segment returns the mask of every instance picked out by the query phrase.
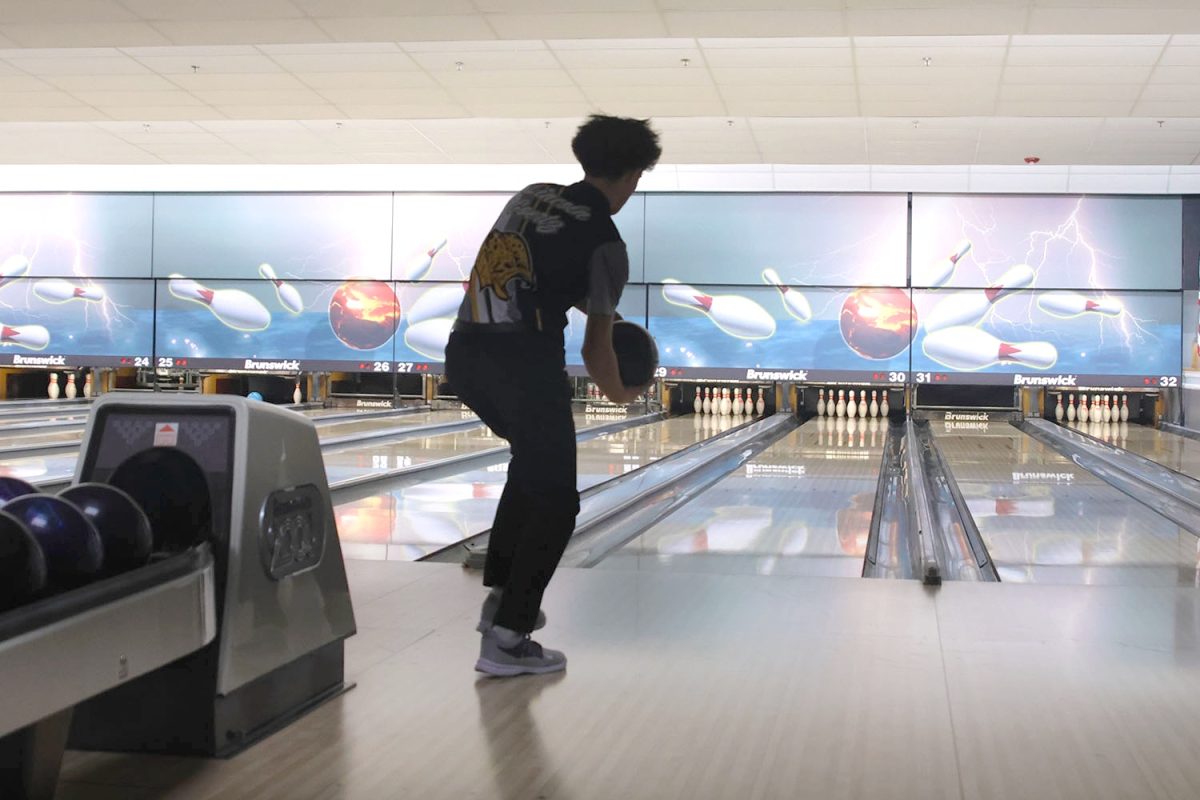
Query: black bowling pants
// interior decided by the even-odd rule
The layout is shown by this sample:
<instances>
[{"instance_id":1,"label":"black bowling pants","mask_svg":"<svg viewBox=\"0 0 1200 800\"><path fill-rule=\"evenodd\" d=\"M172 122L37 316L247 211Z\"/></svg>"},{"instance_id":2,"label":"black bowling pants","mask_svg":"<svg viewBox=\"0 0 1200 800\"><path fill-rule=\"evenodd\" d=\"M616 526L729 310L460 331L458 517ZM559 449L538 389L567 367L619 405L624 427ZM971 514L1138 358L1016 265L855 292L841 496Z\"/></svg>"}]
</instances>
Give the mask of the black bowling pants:
<instances>
[{"instance_id":1,"label":"black bowling pants","mask_svg":"<svg viewBox=\"0 0 1200 800\"><path fill-rule=\"evenodd\" d=\"M459 397L497 435L508 440L512 453L505 485L490 533L483 585L505 590L494 623L519 632L531 632L546 588L574 530L579 504L576 476L576 445L570 388L566 377L562 339L534 332L485 333L455 331L446 348L447 379Z\"/></svg>"}]
</instances>

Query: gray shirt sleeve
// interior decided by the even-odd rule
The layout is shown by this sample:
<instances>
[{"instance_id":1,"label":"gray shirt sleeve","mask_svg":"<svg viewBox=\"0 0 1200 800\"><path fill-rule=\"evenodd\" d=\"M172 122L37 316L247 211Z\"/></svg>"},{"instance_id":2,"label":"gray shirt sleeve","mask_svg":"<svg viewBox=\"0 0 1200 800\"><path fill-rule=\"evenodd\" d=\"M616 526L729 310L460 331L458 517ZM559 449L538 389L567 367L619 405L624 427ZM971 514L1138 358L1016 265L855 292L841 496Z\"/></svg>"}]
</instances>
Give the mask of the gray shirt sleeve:
<instances>
[{"instance_id":1,"label":"gray shirt sleeve","mask_svg":"<svg viewBox=\"0 0 1200 800\"><path fill-rule=\"evenodd\" d=\"M617 240L600 245L592 254L588 266L588 274L589 286L586 307L586 313L611 316L615 313L625 285L629 277L629 261L626 247L623 241Z\"/></svg>"}]
</instances>

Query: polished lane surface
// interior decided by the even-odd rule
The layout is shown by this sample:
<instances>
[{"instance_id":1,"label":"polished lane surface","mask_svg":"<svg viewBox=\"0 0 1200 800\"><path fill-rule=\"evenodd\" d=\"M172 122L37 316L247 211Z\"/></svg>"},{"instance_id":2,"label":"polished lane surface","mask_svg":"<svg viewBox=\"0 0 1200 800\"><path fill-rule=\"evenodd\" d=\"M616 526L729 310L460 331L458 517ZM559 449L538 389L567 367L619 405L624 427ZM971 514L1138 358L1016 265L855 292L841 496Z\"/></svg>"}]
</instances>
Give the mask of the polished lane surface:
<instances>
[{"instance_id":1,"label":"polished lane surface","mask_svg":"<svg viewBox=\"0 0 1200 800\"><path fill-rule=\"evenodd\" d=\"M1193 478L1200 478L1200 441L1174 433L1147 426L1127 423L1093 425L1089 424L1075 429L1098 438Z\"/></svg>"},{"instance_id":2,"label":"polished lane surface","mask_svg":"<svg viewBox=\"0 0 1200 800\"><path fill-rule=\"evenodd\" d=\"M344 555L348 558L387 560L415 560L489 528L506 478L507 462L437 480L404 486L391 491L382 488L377 495L336 505L335 514ZM582 490L645 465L705 439L733 425L715 422L705 425L692 414L602 435L578 445L578 488Z\"/></svg>"},{"instance_id":3,"label":"polished lane surface","mask_svg":"<svg viewBox=\"0 0 1200 800\"><path fill-rule=\"evenodd\" d=\"M1055 451L1007 423L973 423L971 427L952 427L932 422L937 443L949 466L1003 581L1088 584L1192 585L1200 575L1197 565L1199 539Z\"/></svg>"},{"instance_id":4,"label":"polished lane surface","mask_svg":"<svg viewBox=\"0 0 1200 800\"><path fill-rule=\"evenodd\" d=\"M883 421L817 417L793 431L734 472L599 563L596 568L763 575L858 576L862 570L886 432Z\"/></svg>"},{"instance_id":5,"label":"polished lane surface","mask_svg":"<svg viewBox=\"0 0 1200 800\"><path fill-rule=\"evenodd\" d=\"M407 429L417 426L450 422L474 417L470 412L453 409L447 410L401 414L396 416L378 417L367 419L330 422L317 425L318 439L323 441L346 435L376 431L393 430L398 435L403 435ZM67 450L43 455L15 455L0 459L0 476L18 477L31 482L65 482L72 479L79 452ZM29 447L35 447L54 436L63 436L63 432L42 434L42 439L29 441ZM372 463L369 443L355 452L367 453L367 464ZM9 437L5 436L0 440L6 444L13 443ZM334 475L329 474L330 481L338 480Z\"/></svg>"}]
</instances>

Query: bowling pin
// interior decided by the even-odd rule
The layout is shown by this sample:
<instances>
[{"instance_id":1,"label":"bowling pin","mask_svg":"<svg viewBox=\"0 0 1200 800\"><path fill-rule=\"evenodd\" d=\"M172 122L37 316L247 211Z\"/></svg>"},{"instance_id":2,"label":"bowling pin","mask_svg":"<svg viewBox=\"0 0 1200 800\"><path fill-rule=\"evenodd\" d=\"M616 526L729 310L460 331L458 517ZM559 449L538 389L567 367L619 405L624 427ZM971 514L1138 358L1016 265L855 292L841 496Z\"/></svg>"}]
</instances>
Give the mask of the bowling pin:
<instances>
[{"instance_id":1,"label":"bowling pin","mask_svg":"<svg viewBox=\"0 0 1200 800\"><path fill-rule=\"evenodd\" d=\"M780 291L785 309L794 317L801 322L809 322L812 317L812 308L806 297L800 292L784 284L774 269L768 268L763 271L762 276L765 282L776 287Z\"/></svg>"},{"instance_id":2,"label":"bowling pin","mask_svg":"<svg viewBox=\"0 0 1200 800\"><path fill-rule=\"evenodd\" d=\"M702 410L704 414L712 414L712 387L707 387L704 391L704 398L702 404Z\"/></svg>"},{"instance_id":3,"label":"bowling pin","mask_svg":"<svg viewBox=\"0 0 1200 800\"><path fill-rule=\"evenodd\" d=\"M1012 267L1000 276L998 280L985 289L962 290L949 293L924 316L924 328L929 332L957 325L974 325L984 318L992 307L1002 299L1034 284L1035 272L1029 265L1021 264Z\"/></svg>"},{"instance_id":4,"label":"bowling pin","mask_svg":"<svg viewBox=\"0 0 1200 800\"><path fill-rule=\"evenodd\" d=\"M885 418L888 417L890 410L888 397L890 393L885 389L882 394L882 398L879 409L881 417Z\"/></svg>"},{"instance_id":5,"label":"bowling pin","mask_svg":"<svg viewBox=\"0 0 1200 800\"><path fill-rule=\"evenodd\" d=\"M846 413L848 418L852 419L857 416L857 404L855 398L855 393L852 389L849 393L849 398L846 407Z\"/></svg>"},{"instance_id":6,"label":"bowling pin","mask_svg":"<svg viewBox=\"0 0 1200 800\"><path fill-rule=\"evenodd\" d=\"M877 400L878 390L872 390L871 395L871 401L869 407L869 414L872 419L878 417L880 408Z\"/></svg>"},{"instance_id":7,"label":"bowling pin","mask_svg":"<svg viewBox=\"0 0 1200 800\"><path fill-rule=\"evenodd\" d=\"M58 374L54 372L49 373L48 396L51 399L57 399L60 395L60 388L58 382Z\"/></svg>"},{"instance_id":8,"label":"bowling pin","mask_svg":"<svg viewBox=\"0 0 1200 800\"><path fill-rule=\"evenodd\" d=\"M693 405L694 414L701 414L703 407L703 388L697 387L695 394Z\"/></svg>"},{"instance_id":9,"label":"bowling pin","mask_svg":"<svg viewBox=\"0 0 1200 800\"><path fill-rule=\"evenodd\" d=\"M914 268L913 285L917 287L935 287L944 285L951 277L959 260L968 253L972 246L970 240L963 240L951 254L920 270Z\"/></svg>"},{"instance_id":10,"label":"bowling pin","mask_svg":"<svg viewBox=\"0 0 1200 800\"><path fill-rule=\"evenodd\" d=\"M205 306L226 326L237 330L254 331L265 329L271 323L271 315L265 306L254 296L244 291L235 289L208 289L195 281L178 274L171 274L168 286L169 292L177 298L193 301Z\"/></svg>"},{"instance_id":11,"label":"bowling pin","mask_svg":"<svg viewBox=\"0 0 1200 800\"><path fill-rule=\"evenodd\" d=\"M445 348L455 321L451 319L438 318L424 321L416 324L410 324L405 331L404 341L409 348L421 355L436 361L445 361Z\"/></svg>"},{"instance_id":12,"label":"bowling pin","mask_svg":"<svg viewBox=\"0 0 1200 800\"><path fill-rule=\"evenodd\" d=\"M275 285L277 296L282 306L291 313L298 314L303 311L303 302L299 291L292 285L279 278L269 263L262 263L259 268L260 275Z\"/></svg>"},{"instance_id":13,"label":"bowling pin","mask_svg":"<svg viewBox=\"0 0 1200 800\"><path fill-rule=\"evenodd\" d=\"M1077 412L1076 412L1074 396L1072 393L1069 397L1066 409L1066 415L1069 422L1075 421Z\"/></svg>"},{"instance_id":14,"label":"bowling pin","mask_svg":"<svg viewBox=\"0 0 1200 800\"><path fill-rule=\"evenodd\" d=\"M1096 394L1092 396L1091 413L1091 419L1095 422L1101 422L1103 419L1103 413L1100 395Z\"/></svg>"},{"instance_id":15,"label":"bowling pin","mask_svg":"<svg viewBox=\"0 0 1200 800\"><path fill-rule=\"evenodd\" d=\"M295 384L294 391L292 397L294 404L299 404L302 398L302 394L300 382L298 379Z\"/></svg>"},{"instance_id":16,"label":"bowling pin","mask_svg":"<svg viewBox=\"0 0 1200 800\"><path fill-rule=\"evenodd\" d=\"M819 388L819 399L816 408L818 417L825 415L826 407L826 403L824 397L824 388ZM761 388L760 390L760 396L761 394Z\"/></svg>"},{"instance_id":17,"label":"bowling pin","mask_svg":"<svg viewBox=\"0 0 1200 800\"><path fill-rule=\"evenodd\" d=\"M443 238L438 241L436 245L417 257L401 268L401 273L398 277L399 280L414 281L422 279L431 269L434 258L440 250L446 246L447 240Z\"/></svg>"},{"instance_id":18,"label":"bowling pin","mask_svg":"<svg viewBox=\"0 0 1200 800\"><path fill-rule=\"evenodd\" d=\"M1082 424L1088 422L1089 412L1088 413L1087 395L1081 395L1080 403L1077 417L1079 422Z\"/></svg>"},{"instance_id":19,"label":"bowling pin","mask_svg":"<svg viewBox=\"0 0 1200 800\"><path fill-rule=\"evenodd\" d=\"M730 397L730 390L724 387L721 391L721 397L720 412L721 416L730 416L732 409L732 403Z\"/></svg>"},{"instance_id":20,"label":"bowling pin","mask_svg":"<svg viewBox=\"0 0 1200 800\"><path fill-rule=\"evenodd\" d=\"M439 286L426 290L412 305L407 315L409 324L414 324L437 317L450 316L455 316L462 303L465 293L464 285L455 283L447 286Z\"/></svg>"},{"instance_id":21,"label":"bowling pin","mask_svg":"<svg viewBox=\"0 0 1200 800\"><path fill-rule=\"evenodd\" d=\"M1128 395L1122 395L1122 402L1119 415L1119 419L1121 423L1127 422L1129 418L1128 399Z\"/></svg>"},{"instance_id":22,"label":"bowling pin","mask_svg":"<svg viewBox=\"0 0 1200 800\"><path fill-rule=\"evenodd\" d=\"M846 390L839 389L837 402L835 408L835 415L840 418L845 416L847 408L844 394Z\"/></svg>"},{"instance_id":23,"label":"bowling pin","mask_svg":"<svg viewBox=\"0 0 1200 800\"><path fill-rule=\"evenodd\" d=\"M755 408L756 413L760 416L764 414L766 405L762 387L758 387L758 393Z\"/></svg>"},{"instance_id":24,"label":"bowling pin","mask_svg":"<svg viewBox=\"0 0 1200 800\"><path fill-rule=\"evenodd\" d=\"M22 255L16 254L7 258L0 267L0 288L16 280L24 274L28 269L30 265L29 259Z\"/></svg>"},{"instance_id":25,"label":"bowling pin","mask_svg":"<svg viewBox=\"0 0 1200 800\"><path fill-rule=\"evenodd\" d=\"M75 381L75 373L67 373L67 381L65 389L65 396L69 399L75 399L77 396L77 389Z\"/></svg>"},{"instance_id":26,"label":"bowling pin","mask_svg":"<svg viewBox=\"0 0 1200 800\"><path fill-rule=\"evenodd\" d=\"M761 306L752 300L736 295L709 295L672 279L664 279L663 298L673 304L697 310L707 315L715 325L729 335L744 339L763 339L771 337L775 333L776 325L774 318Z\"/></svg>"},{"instance_id":27,"label":"bowling pin","mask_svg":"<svg viewBox=\"0 0 1200 800\"><path fill-rule=\"evenodd\" d=\"M50 339L49 331L43 326L37 325L23 325L11 326L0 324L0 345L15 345L34 350L42 350L48 346Z\"/></svg>"},{"instance_id":28,"label":"bowling pin","mask_svg":"<svg viewBox=\"0 0 1200 800\"><path fill-rule=\"evenodd\" d=\"M1111 403L1111 395L1105 395L1104 400L1104 408L1103 417L1105 422L1112 422Z\"/></svg>"},{"instance_id":29,"label":"bowling pin","mask_svg":"<svg viewBox=\"0 0 1200 800\"><path fill-rule=\"evenodd\" d=\"M737 387L732 409L734 415L741 415L745 409L745 405L742 396L742 391L741 387Z\"/></svg>"},{"instance_id":30,"label":"bowling pin","mask_svg":"<svg viewBox=\"0 0 1200 800\"><path fill-rule=\"evenodd\" d=\"M1003 341L981 329L965 326L955 326L929 333L924 337L923 350L928 357L950 368L960 370L976 370L996 364L1015 364L1040 369L1048 369L1056 363L1058 354L1053 344L1042 341L1011 343Z\"/></svg>"},{"instance_id":31,"label":"bowling pin","mask_svg":"<svg viewBox=\"0 0 1200 800\"><path fill-rule=\"evenodd\" d=\"M1060 395L1059 393L1054 413L1056 421L1060 422L1064 419L1065 411L1063 405L1061 393Z\"/></svg>"},{"instance_id":32,"label":"bowling pin","mask_svg":"<svg viewBox=\"0 0 1200 800\"><path fill-rule=\"evenodd\" d=\"M86 399L92 397L93 393L93 375L90 371L86 376L83 388L83 395Z\"/></svg>"},{"instance_id":33,"label":"bowling pin","mask_svg":"<svg viewBox=\"0 0 1200 800\"><path fill-rule=\"evenodd\" d=\"M1123 311L1123 305L1117 300L1110 297L1090 298L1076 292L1057 292L1043 294L1038 297L1037 304L1043 311L1054 316L1066 318L1078 316L1088 312L1108 316L1120 316Z\"/></svg>"},{"instance_id":34,"label":"bowling pin","mask_svg":"<svg viewBox=\"0 0 1200 800\"><path fill-rule=\"evenodd\" d=\"M63 303L73 299L77 299L94 302L102 301L106 295L103 290L94 286L80 286L63 279L55 278L37 280L33 285L34 293L45 302Z\"/></svg>"},{"instance_id":35,"label":"bowling pin","mask_svg":"<svg viewBox=\"0 0 1200 800\"><path fill-rule=\"evenodd\" d=\"M862 390L859 394L858 415L861 419L866 419L868 410L868 406L866 398L866 391Z\"/></svg>"}]
</instances>

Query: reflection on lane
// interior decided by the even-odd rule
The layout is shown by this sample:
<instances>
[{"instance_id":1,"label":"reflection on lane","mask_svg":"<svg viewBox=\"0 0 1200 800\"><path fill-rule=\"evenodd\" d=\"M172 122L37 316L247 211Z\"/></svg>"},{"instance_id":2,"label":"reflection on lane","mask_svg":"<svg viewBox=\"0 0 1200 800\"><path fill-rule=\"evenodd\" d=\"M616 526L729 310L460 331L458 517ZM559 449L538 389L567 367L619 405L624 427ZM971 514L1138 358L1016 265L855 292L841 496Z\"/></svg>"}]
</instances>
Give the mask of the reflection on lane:
<instances>
[{"instance_id":1,"label":"reflection on lane","mask_svg":"<svg viewBox=\"0 0 1200 800\"><path fill-rule=\"evenodd\" d=\"M725 573L830 576L857 576L861 574L886 431L882 421L817 418L784 437L751 461L601 562L597 568Z\"/></svg>"},{"instance_id":2,"label":"reflection on lane","mask_svg":"<svg viewBox=\"0 0 1200 800\"><path fill-rule=\"evenodd\" d=\"M1176 585L1193 583L1197 577L1198 538L1009 424L975 423L971 430L931 422L939 445L989 550L1002 581L1021 582Z\"/></svg>"},{"instance_id":3,"label":"reflection on lane","mask_svg":"<svg viewBox=\"0 0 1200 800\"><path fill-rule=\"evenodd\" d=\"M382 490L376 496L336 505L335 514L344 555L349 558L401 560L414 560L489 528L506 478L507 462L391 491ZM578 448L578 487L582 490L663 457L720 431L721 423L705 427L698 418L687 416L630 428L581 443Z\"/></svg>"},{"instance_id":4,"label":"reflection on lane","mask_svg":"<svg viewBox=\"0 0 1200 800\"><path fill-rule=\"evenodd\" d=\"M1136 424L1122 423L1094 426L1090 424L1077 429L1169 468L1194 478L1200 478L1200 441L1174 433Z\"/></svg>"}]
</instances>

